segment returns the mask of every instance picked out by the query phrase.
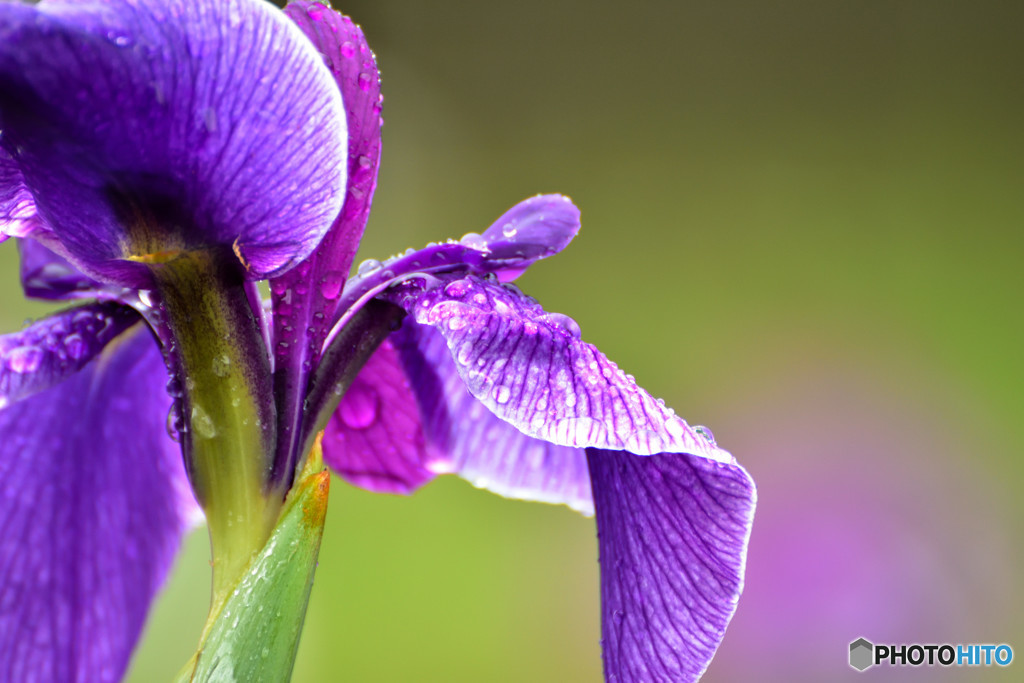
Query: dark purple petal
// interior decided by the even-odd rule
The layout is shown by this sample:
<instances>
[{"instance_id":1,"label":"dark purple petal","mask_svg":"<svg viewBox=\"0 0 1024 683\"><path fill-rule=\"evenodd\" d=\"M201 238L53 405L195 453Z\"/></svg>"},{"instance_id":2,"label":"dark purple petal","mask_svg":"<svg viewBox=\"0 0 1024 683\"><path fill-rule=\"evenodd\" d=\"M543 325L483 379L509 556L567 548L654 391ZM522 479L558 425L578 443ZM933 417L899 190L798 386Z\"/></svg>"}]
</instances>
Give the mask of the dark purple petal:
<instances>
[{"instance_id":1,"label":"dark purple petal","mask_svg":"<svg viewBox=\"0 0 1024 683\"><path fill-rule=\"evenodd\" d=\"M384 342L364 366L348 389L326 427L322 444L325 462L348 481L363 488L377 492L409 494L435 476L427 467L428 455L416 402L395 350L388 342Z\"/></svg>"},{"instance_id":2,"label":"dark purple petal","mask_svg":"<svg viewBox=\"0 0 1024 683\"><path fill-rule=\"evenodd\" d=\"M424 290L422 280L410 280L380 296L404 308L416 322L434 328L444 337L459 374L472 394L498 416L530 436L563 446L605 448L645 455L664 452L689 453L721 462L734 463L732 456L717 447L708 433L693 429L660 401L653 398L593 346L582 341L578 325L567 316L547 312L513 286L469 275L460 279L449 279Z\"/></svg>"},{"instance_id":3,"label":"dark purple petal","mask_svg":"<svg viewBox=\"0 0 1024 683\"><path fill-rule=\"evenodd\" d=\"M41 220L86 272L139 287L147 281L140 265L124 260L188 248L233 248L254 279L276 273L304 259L320 241L341 208L345 184L345 115L338 90L315 48L282 13L261 0L87 0L74 2L0 3L0 145L16 163L21 182L8 170L3 173L5 204L27 187ZM0 225L1 232L14 233L19 227L9 220Z\"/></svg>"},{"instance_id":4,"label":"dark purple petal","mask_svg":"<svg viewBox=\"0 0 1024 683\"><path fill-rule=\"evenodd\" d=\"M606 680L624 683L647 681L695 682L707 667L723 637L742 590L746 553L756 496L752 480L741 467L687 455L665 453L642 457L619 451L588 449L599 537L602 601L602 646Z\"/></svg>"},{"instance_id":5,"label":"dark purple petal","mask_svg":"<svg viewBox=\"0 0 1024 683\"><path fill-rule=\"evenodd\" d=\"M148 331L141 327L120 337L93 364L61 384L0 411L0 575L0 681L118 681L123 676L152 599L163 582L184 530L197 513L185 477L179 447L168 438L164 422L171 402L164 390L167 371Z\"/></svg>"},{"instance_id":6,"label":"dark purple petal","mask_svg":"<svg viewBox=\"0 0 1024 683\"><path fill-rule=\"evenodd\" d=\"M22 285L26 296L51 300L62 300L80 298L94 298L102 291L110 289L84 273L68 261L33 239L20 239L18 243L20 258L20 270Z\"/></svg>"},{"instance_id":7,"label":"dark purple petal","mask_svg":"<svg viewBox=\"0 0 1024 683\"><path fill-rule=\"evenodd\" d=\"M347 153L348 185L342 210L324 239L303 263L271 281L276 359L275 380L279 406L279 442L285 450L278 457L278 467L289 469L294 465L297 431L309 372L315 367L366 223L375 189L381 148L381 101L379 76L373 55L360 29L348 18L319 3L293 1L284 11L313 42L333 75L343 96L349 133Z\"/></svg>"},{"instance_id":8,"label":"dark purple petal","mask_svg":"<svg viewBox=\"0 0 1024 683\"><path fill-rule=\"evenodd\" d=\"M567 505L587 515L593 514L588 470L584 451L529 437L493 413L470 393L459 375L443 337L428 327L407 320L391 339L400 351L405 370L415 393L432 456L425 468L435 473L457 473L474 485L507 497Z\"/></svg>"},{"instance_id":9,"label":"dark purple petal","mask_svg":"<svg viewBox=\"0 0 1024 683\"><path fill-rule=\"evenodd\" d=\"M97 303L67 310L36 322L22 331L0 336L0 408L54 386L78 372L95 357L113 340L140 319L131 309L112 303Z\"/></svg>"},{"instance_id":10,"label":"dark purple petal","mask_svg":"<svg viewBox=\"0 0 1024 683\"><path fill-rule=\"evenodd\" d=\"M382 263L370 260L361 264L357 276L347 282L339 306L340 317L334 329L344 325L346 316L386 288L413 277L423 279L445 273L496 274L503 282L514 279L536 261L555 254L567 245L579 230L581 214L568 198L560 195L538 195L522 202L508 211L481 235L470 232L457 242L452 240L442 244L432 244L418 251L411 249Z\"/></svg>"}]
</instances>

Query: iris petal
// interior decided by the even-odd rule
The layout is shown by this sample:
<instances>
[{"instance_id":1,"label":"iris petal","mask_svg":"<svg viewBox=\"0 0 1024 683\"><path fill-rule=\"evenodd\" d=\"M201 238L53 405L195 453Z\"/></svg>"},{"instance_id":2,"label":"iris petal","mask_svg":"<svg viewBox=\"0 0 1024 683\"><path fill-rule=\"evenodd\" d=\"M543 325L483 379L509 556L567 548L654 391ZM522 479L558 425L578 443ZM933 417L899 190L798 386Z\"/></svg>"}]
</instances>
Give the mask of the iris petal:
<instances>
[{"instance_id":1,"label":"iris petal","mask_svg":"<svg viewBox=\"0 0 1024 683\"><path fill-rule=\"evenodd\" d=\"M414 280L388 291L381 297L406 309L417 323L433 327L443 336L460 375L471 393L494 413L528 435L563 446L605 448L647 455L663 452L684 452L727 463L735 462L730 454L719 448L707 434L694 429L644 390L592 345L582 342L578 325L567 316L547 312L513 286L471 275L444 280L442 285L424 289Z\"/></svg>"},{"instance_id":2,"label":"iris petal","mask_svg":"<svg viewBox=\"0 0 1024 683\"><path fill-rule=\"evenodd\" d=\"M83 371L52 388L0 411L0 526L4 531L0 550L0 680L117 681L123 675L153 597L162 584L185 529L197 514L185 477L179 447L167 436L164 418L171 402L163 388L166 376L165 366L147 330L141 328L123 335Z\"/></svg>"},{"instance_id":3,"label":"iris petal","mask_svg":"<svg viewBox=\"0 0 1024 683\"><path fill-rule=\"evenodd\" d=\"M130 309L111 303L97 303L66 310L41 320L18 332L0 336L0 408L31 395L50 388L78 372L100 353L104 347L131 326L139 321L139 316Z\"/></svg>"},{"instance_id":4,"label":"iris petal","mask_svg":"<svg viewBox=\"0 0 1024 683\"><path fill-rule=\"evenodd\" d=\"M426 466L429 458L416 401L394 348L386 341L374 353L348 389L326 427L322 443L325 462L349 482L375 492L408 494L435 476Z\"/></svg>"},{"instance_id":5,"label":"iris petal","mask_svg":"<svg viewBox=\"0 0 1024 683\"><path fill-rule=\"evenodd\" d=\"M278 395L280 444L287 449L294 448L293 440L300 436L293 431L299 420L308 376L319 360L322 344L331 326L336 308L366 223L376 185L381 146L381 100L379 76L373 55L359 27L347 18L318 2L292 2L284 11L313 42L336 81L343 97L349 134L347 153L348 185L342 210L321 242L309 257L295 268L271 280L274 332L274 347L276 351L275 390ZM278 457L278 468L291 468L294 458L288 452Z\"/></svg>"},{"instance_id":6,"label":"iris petal","mask_svg":"<svg viewBox=\"0 0 1024 683\"><path fill-rule=\"evenodd\" d=\"M66 248L68 255L88 272L131 285L145 285L144 270L125 258L160 258L146 249L233 248L256 279L297 264L316 246L340 209L345 185L345 118L340 95L320 56L292 23L267 3L254 0L89 0L72 2L0 3L0 143L22 176L20 184L5 171L0 196L9 205L14 186L28 188L40 218ZM0 232L11 233L16 226L10 219L0 224Z\"/></svg>"},{"instance_id":7,"label":"iris petal","mask_svg":"<svg viewBox=\"0 0 1024 683\"><path fill-rule=\"evenodd\" d=\"M747 545L756 497L753 482L742 468L684 454L663 453L641 458L626 452L588 449L599 537L602 601L602 645L606 680L624 683L636 681L696 681L710 663L735 609L742 588Z\"/></svg>"},{"instance_id":8,"label":"iris petal","mask_svg":"<svg viewBox=\"0 0 1024 683\"><path fill-rule=\"evenodd\" d=\"M423 417L425 432L434 452L429 468L436 473L450 472L458 474L476 486L507 497L567 505L587 515L593 513L589 477L584 451L530 437L493 413L470 393L460 376L443 337L431 328L408 320L391 338L400 351Z\"/></svg>"}]
</instances>

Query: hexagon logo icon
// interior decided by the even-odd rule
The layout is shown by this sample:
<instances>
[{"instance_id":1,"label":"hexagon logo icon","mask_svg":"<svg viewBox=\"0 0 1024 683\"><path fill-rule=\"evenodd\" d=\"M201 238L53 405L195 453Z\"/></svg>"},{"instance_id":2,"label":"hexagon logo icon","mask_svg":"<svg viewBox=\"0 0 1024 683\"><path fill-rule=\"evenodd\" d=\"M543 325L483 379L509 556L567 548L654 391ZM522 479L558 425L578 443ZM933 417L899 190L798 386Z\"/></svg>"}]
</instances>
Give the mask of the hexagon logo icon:
<instances>
[{"instance_id":1,"label":"hexagon logo icon","mask_svg":"<svg viewBox=\"0 0 1024 683\"><path fill-rule=\"evenodd\" d=\"M862 637L850 643L849 656L849 663L852 668L862 672L873 665L873 644Z\"/></svg>"}]
</instances>

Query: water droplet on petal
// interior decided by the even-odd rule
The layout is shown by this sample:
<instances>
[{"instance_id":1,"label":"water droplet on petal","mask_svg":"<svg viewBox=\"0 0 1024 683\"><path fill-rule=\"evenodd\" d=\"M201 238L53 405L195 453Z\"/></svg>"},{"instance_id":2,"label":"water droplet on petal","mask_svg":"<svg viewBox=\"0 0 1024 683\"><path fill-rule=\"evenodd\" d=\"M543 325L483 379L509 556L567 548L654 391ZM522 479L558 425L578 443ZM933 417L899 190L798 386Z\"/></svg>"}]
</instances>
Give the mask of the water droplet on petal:
<instances>
[{"instance_id":1,"label":"water droplet on petal","mask_svg":"<svg viewBox=\"0 0 1024 683\"><path fill-rule=\"evenodd\" d=\"M371 158L365 155L360 155L357 160L357 162L360 168L367 169L373 164Z\"/></svg>"},{"instance_id":2,"label":"water droplet on petal","mask_svg":"<svg viewBox=\"0 0 1024 683\"><path fill-rule=\"evenodd\" d=\"M372 83L372 77L370 73L366 72L363 72L359 74L357 81L360 88L363 92L369 91Z\"/></svg>"},{"instance_id":3,"label":"water droplet on petal","mask_svg":"<svg viewBox=\"0 0 1024 683\"><path fill-rule=\"evenodd\" d=\"M355 56L355 47L353 43L349 41L346 41L342 43L340 50L343 57L350 59Z\"/></svg>"},{"instance_id":4,"label":"water droplet on petal","mask_svg":"<svg viewBox=\"0 0 1024 683\"><path fill-rule=\"evenodd\" d=\"M322 278L320 286L320 290L323 297L328 300L333 300L338 297L345 281L345 275L340 271L330 271Z\"/></svg>"},{"instance_id":5,"label":"water droplet on petal","mask_svg":"<svg viewBox=\"0 0 1024 683\"><path fill-rule=\"evenodd\" d=\"M357 382L350 387L339 406L339 414L344 425L351 429L361 430L369 427L376 421L379 408L379 399L375 390L365 384Z\"/></svg>"},{"instance_id":6,"label":"water droplet on petal","mask_svg":"<svg viewBox=\"0 0 1024 683\"><path fill-rule=\"evenodd\" d=\"M382 265L380 261L373 259L367 259L360 263L357 269L357 272L360 277L365 277L374 273L381 269Z\"/></svg>"},{"instance_id":7,"label":"water droplet on petal","mask_svg":"<svg viewBox=\"0 0 1024 683\"><path fill-rule=\"evenodd\" d=\"M459 330L464 327L467 323L463 317L455 315L448 319L448 328L453 331Z\"/></svg>"},{"instance_id":8,"label":"water droplet on petal","mask_svg":"<svg viewBox=\"0 0 1024 683\"><path fill-rule=\"evenodd\" d=\"M89 349L88 344L82 336L75 332L64 339L64 346L68 356L74 360L80 360L86 355Z\"/></svg>"},{"instance_id":9,"label":"water droplet on petal","mask_svg":"<svg viewBox=\"0 0 1024 683\"><path fill-rule=\"evenodd\" d=\"M502 228L502 234L507 238L513 238L517 234L517 230L514 224L510 222L505 224Z\"/></svg>"},{"instance_id":10,"label":"water droplet on petal","mask_svg":"<svg viewBox=\"0 0 1024 683\"><path fill-rule=\"evenodd\" d=\"M566 315L558 313L550 313L542 317L542 320L548 322L577 339L581 337L581 330L578 324L570 317Z\"/></svg>"},{"instance_id":11,"label":"water droplet on petal","mask_svg":"<svg viewBox=\"0 0 1024 683\"><path fill-rule=\"evenodd\" d=\"M695 432L711 445L715 446L716 444L715 438L712 432L708 427L701 425L697 425L693 427Z\"/></svg>"},{"instance_id":12,"label":"water droplet on petal","mask_svg":"<svg viewBox=\"0 0 1024 683\"><path fill-rule=\"evenodd\" d=\"M29 345L17 347L11 350L8 355L7 362L9 369L16 373L32 373L38 369L42 361L44 353L42 349Z\"/></svg>"},{"instance_id":13,"label":"water droplet on petal","mask_svg":"<svg viewBox=\"0 0 1024 683\"><path fill-rule=\"evenodd\" d=\"M154 306L153 292L145 289L138 290L138 297L143 306L151 308Z\"/></svg>"},{"instance_id":14,"label":"water droplet on petal","mask_svg":"<svg viewBox=\"0 0 1024 683\"><path fill-rule=\"evenodd\" d=\"M448 284L444 291L447 296L455 298L459 298L465 295L469 288L469 283L464 280L458 280Z\"/></svg>"},{"instance_id":15,"label":"water droplet on petal","mask_svg":"<svg viewBox=\"0 0 1024 683\"><path fill-rule=\"evenodd\" d=\"M461 244L468 247L479 250L487 250L487 241L478 233L471 232L464 235L460 240Z\"/></svg>"},{"instance_id":16,"label":"water droplet on petal","mask_svg":"<svg viewBox=\"0 0 1024 683\"><path fill-rule=\"evenodd\" d=\"M492 395L497 404L505 404L509 401L511 393L510 389L507 386L499 385L494 388Z\"/></svg>"}]
</instances>

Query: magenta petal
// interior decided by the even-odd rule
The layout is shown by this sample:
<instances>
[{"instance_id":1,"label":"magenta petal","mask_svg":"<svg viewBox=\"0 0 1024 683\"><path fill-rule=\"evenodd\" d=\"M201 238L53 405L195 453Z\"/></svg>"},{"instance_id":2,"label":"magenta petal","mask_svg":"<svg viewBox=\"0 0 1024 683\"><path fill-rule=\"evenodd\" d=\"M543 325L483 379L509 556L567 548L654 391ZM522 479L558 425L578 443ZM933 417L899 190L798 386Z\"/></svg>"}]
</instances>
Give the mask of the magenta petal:
<instances>
[{"instance_id":1,"label":"magenta petal","mask_svg":"<svg viewBox=\"0 0 1024 683\"><path fill-rule=\"evenodd\" d=\"M309 372L319 361L322 344L332 324L336 308L367 220L376 183L381 147L381 101L379 77L373 54L360 29L348 18L319 3L291 2L285 11L318 49L343 96L349 134L347 152L348 186L342 210L324 238L310 256L295 268L271 280L275 348L276 352L275 385L279 406L279 441L287 451L278 455L277 469L289 469L294 463L297 434L287 437L299 420Z\"/></svg>"},{"instance_id":2,"label":"magenta petal","mask_svg":"<svg viewBox=\"0 0 1024 683\"><path fill-rule=\"evenodd\" d=\"M641 458L626 452L589 449L588 454L594 494L600 549L602 603L602 645L606 680L627 683L652 681L695 682L707 667L723 637L742 590L747 546L756 498L753 483L743 468L683 454L664 453Z\"/></svg>"},{"instance_id":3,"label":"magenta petal","mask_svg":"<svg viewBox=\"0 0 1024 683\"><path fill-rule=\"evenodd\" d=\"M141 327L122 336L93 363L61 384L0 411L0 529L0 681L117 681L123 676L154 596L163 583L183 533L196 511L186 480L179 447L168 438L164 422L171 402L164 390L166 369L150 334Z\"/></svg>"},{"instance_id":4,"label":"magenta petal","mask_svg":"<svg viewBox=\"0 0 1024 683\"><path fill-rule=\"evenodd\" d=\"M684 452L728 463L735 462L730 454L716 446L709 434L690 427L662 402L653 398L597 349L581 340L579 327L568 316L545 312L536 302L511 285L469 275L423 291L419 280L406 282L381 296L407 310L417 323L434 327L444 338L462 380L474 397L497 415L530 436L563 446L607 448L645 455L663 452Z\"/></svg>"},{"instance_id":5,"label":"magenta petal","mask_svg":"<svg viewBox=\"0 0 1024 683\"><path fill-rule=\"evenodd\" d=\"M0 408L58 384L78 372L95 357L113 340L140 319L133 310L111 303L97 303L66 310L41 320L18 332L0 336Z\"/></svg>"},{"instance_id":6,"label":"magenta petal","mask_svg":"<svg viewBox=\"0 0 1024 683\"><path fill-rule=\"evenodd\" d=\"M60 240L73 261L89 273L138 287L146 283L142 266L123 260L139 251L210 247L234 248L254 279L274 274L304 259L319 242L341 207L345 184L346 125L341 97L318 52L282 13L260 0L81 0L74 2L0 3L0 146L17 167L21 182L8 169L0 174L0 210L9 214L16 188L27 188L42 223ZM0 223L0 232L10 234L24 227L9 219Z\"/></svg>"},{"instance_id":7,"label":"magenta petal","mask_svg":"<svg viewBox=\"0 0 1024 683\"><path fill-rule=\"evenodd\" d=\"M416 402L394 348L386 340L361 370L345 394L326 427L323 439L324 461L336 472L353 484L375 492L408 494L435 476L426 466L428 455Z\"/></svg>"}]
</instances>

